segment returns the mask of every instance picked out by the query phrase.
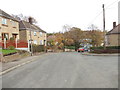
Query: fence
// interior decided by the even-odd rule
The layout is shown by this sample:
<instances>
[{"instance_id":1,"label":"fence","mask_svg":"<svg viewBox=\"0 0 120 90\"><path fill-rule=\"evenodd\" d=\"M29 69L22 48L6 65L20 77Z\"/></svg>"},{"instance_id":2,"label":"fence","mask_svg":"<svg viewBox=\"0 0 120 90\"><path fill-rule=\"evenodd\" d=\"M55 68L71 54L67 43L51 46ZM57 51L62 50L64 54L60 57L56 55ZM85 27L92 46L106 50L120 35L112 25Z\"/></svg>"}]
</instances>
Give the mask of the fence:
<instances>
[{"instance_id":1,"label":"fence","mask_svg":"<svg viewBox=\"0 0 120 90\"><path fill-rule=\"evenodd\" d=\"M11 46L12 46L17 49L18 47L19 49L22 48L20 49L25 48L28 50L29 46L29 43L26 41L20 40L4 40L1 42L0 43L1 44L3 49L6 49L10 47Z\"/></svg>"}]
</instances>

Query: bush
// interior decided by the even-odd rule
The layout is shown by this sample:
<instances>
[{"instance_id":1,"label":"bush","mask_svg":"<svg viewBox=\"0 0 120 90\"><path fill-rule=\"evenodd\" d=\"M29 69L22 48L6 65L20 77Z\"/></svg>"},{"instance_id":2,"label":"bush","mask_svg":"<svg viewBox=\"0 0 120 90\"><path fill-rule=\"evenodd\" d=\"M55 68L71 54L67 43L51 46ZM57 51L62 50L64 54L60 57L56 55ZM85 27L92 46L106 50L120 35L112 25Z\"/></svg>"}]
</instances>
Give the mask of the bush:
<instances>
[{"instance_id":1,"label":"bush","mask_svg":"<svg viewBox=\"0 0 120 90\"><path fill-rule=\"evenodd\" d=\"M28 51L22 50L18 50L16 51L20 54L26 53Z\"/></svg>"},{"instance_id":2,"label":"bush","mask_svg":"<svg viewBox=\"0 0 120 90\"><path fill-rule=\"evenodd\" d=\"M75 49L75 46L65 46L66 49Z\"/></svg>"},{"instance_id":3,"label":"bush","mask_svg":"<svg viewBox=\"0 0 120 90\"><path fill-rule=\"evenodd\" d=\"M106 49L120 49L120 46L107 46ZM105 47L102 46L100 47L91 47L92 50L99 49L103 49Z\"/></svg>"},{"instance_id":4,"label":"bush","mask_svg":"<svg viewBox=\"0 0 120 90\"><path fill-rule=\"evenodd\" d=\"M32 45L33 51L33 53L38 52L42 52L46 49L44 49L44 45Z\"/></svg>"},{"instance_id":5,"label":"bush","mask_svg":"<svg viewBox=\"0 0 120 90\"><path fill-rule=\"evenodd\" d=\"M8 49L10 50L14 50L16 48L13 46L9 46Z\"/></svg>"},{"instance_id":6,"label":"bush","mask_svg":"<svg viewBox=\"0 0 120 90\"><path fill-rule=\"evenodd\" d=\"M11 36L10 41L14 41L16 39L12 37Z\"/></svg>"},{"instance_id":7,"label":"bush","mask_svg":"<svg viewBox=\"0 0 120 90\"><path fill-rule=\"evenodd\" d=\"M92 51L91 52L91 53L95 53L99 54L104 53L120 53L120 49L104 49L106 50L102 49L96 49Z\"/></svg>"}]
</instances>

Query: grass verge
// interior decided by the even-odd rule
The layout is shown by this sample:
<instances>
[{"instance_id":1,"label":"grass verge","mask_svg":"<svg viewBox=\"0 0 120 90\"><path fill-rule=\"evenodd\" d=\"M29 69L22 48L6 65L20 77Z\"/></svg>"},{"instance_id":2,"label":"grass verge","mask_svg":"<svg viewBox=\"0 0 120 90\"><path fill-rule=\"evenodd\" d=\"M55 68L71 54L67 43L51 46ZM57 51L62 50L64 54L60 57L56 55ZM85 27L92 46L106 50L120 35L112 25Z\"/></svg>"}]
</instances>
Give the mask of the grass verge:
<instances>
[{"instance_id":1,"label":"grass verge","mask_svg":"<svg viewBox=\"0 0 120 90\"><path fill-rule=\"evenodd\" d=\"M8 54L17 52L17 50L9 50L5 49L7 50L2 50L3 55L4 54Z\"/></svg>"}]
</instances>

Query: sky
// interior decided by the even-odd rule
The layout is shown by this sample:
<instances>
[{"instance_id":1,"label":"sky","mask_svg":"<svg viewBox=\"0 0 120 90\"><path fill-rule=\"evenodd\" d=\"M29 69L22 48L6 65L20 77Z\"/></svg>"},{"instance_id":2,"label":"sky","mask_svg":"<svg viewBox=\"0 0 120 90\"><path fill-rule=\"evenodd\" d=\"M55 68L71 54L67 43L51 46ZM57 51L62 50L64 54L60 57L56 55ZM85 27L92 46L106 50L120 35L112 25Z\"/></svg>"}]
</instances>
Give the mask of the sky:
<instances>
[{"instance_id":1,"label":"sky","mask_svg":"<svg viewBox=\"0 0 120 90\"><path fill-rule=\"evenodd\" d=\"M17 14L22 14L25 16L30 16L34 17L37 21L38 22L37 25L42 29L49 33L63 31L63 26L67 24L68 25L72 27L77 27L83 30L88 30L88 26L89 28L91 24L93 24L98 27L98 29L102 30L103 28L103 17L102 8L102 4L105 4L105 8L106 26L106 30L111 30L113 26L113 22L117 22L118 24L118 3L120 0L1 0L0 3L1 3L0 8L1 9L10 14L19 15Z\"/></svg>"}]
</instances>

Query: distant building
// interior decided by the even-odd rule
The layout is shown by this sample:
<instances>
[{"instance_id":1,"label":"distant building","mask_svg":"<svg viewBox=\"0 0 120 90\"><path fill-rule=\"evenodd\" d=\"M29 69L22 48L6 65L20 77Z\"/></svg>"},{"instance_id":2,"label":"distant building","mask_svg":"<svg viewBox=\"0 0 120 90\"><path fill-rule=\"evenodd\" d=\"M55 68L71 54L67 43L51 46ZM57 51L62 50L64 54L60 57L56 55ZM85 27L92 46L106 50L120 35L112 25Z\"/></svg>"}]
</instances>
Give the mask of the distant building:
<instances>
[{"instance_id":1,"label":"distant building","mask_svg":"<svg viewBox=\"0 0 120 90\"><path fill-rule=\"evenodd\" d=\"M47 41L47 33L44 31L39 27L33 24L31 24L28 22L22 20L22 21L19 22L19 26L20 30L19 33L20 31L20 40L29 41L31 38L33 43L33 44L40 45L46 45ZM31 37L30 35L31 32Z\"/></svg>"},{"instance_id":2,"label":"distant building","mask_svg":"<svg viewBox=\"0 0 120 90\"><path fill-rule=\"evenodd\" d=\"M7 40L11 38L18 39L19 39L19 24L18 20L17 20L13 17L2 10L0 8L0 36L2 40Z\"/></svg>"},{"instance_id":3,"label":"distant building","mask_svg":"<svg viewBox=\"0 0 120 90\"><path fill-rule=\"evenodd\" d=\"M109 31L106 35L106 45L109 46L120 46L120 42L119 44L120 38L119 39L120 35L120 24L116 25L116 22L113 22L113 29Z\"/></svg>"}]
</instances>

